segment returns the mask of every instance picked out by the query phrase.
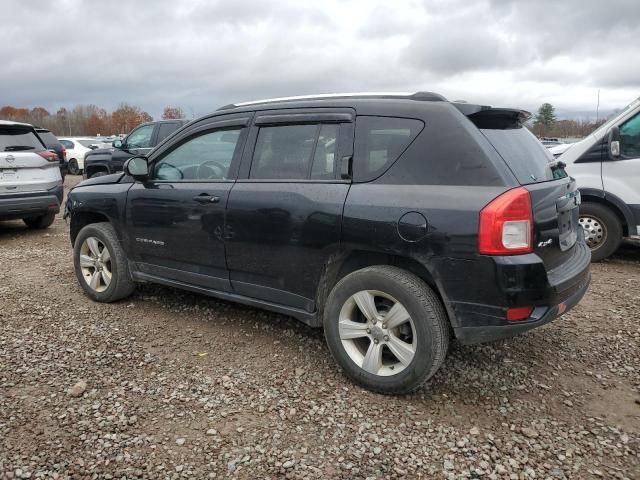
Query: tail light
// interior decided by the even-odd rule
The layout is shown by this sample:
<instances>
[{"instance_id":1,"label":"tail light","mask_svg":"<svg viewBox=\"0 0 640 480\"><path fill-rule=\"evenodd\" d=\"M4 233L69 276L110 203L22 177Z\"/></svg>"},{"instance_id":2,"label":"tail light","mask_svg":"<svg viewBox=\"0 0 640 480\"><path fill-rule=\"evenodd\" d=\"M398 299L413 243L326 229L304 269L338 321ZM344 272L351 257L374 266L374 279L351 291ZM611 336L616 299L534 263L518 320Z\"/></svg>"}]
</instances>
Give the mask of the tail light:
<instances>
[{"instance_id":1,"label":"tail light","mask_svg":"<svg viewBox=\"0 0 640 480\"><path fill-rule=\"evenodd\" d=\"M37 153L46 160L50 162L57 162L58 158L56 154L55 153L48 150L47 150L42 151Z\"/></svg>"},{"instance_id":2,"label":"tail light","mask_svg":"<svg viewBox=\"0 0 640 480\"><path fill-rule=\"evenodd\" d=\"M480 253L487 255L511 255L529 253L533 251L533 217L529 192L523 187L518 187L504 193L493 200L482 209L480 213L478 244Z\"/></svg>"}]
</instances>

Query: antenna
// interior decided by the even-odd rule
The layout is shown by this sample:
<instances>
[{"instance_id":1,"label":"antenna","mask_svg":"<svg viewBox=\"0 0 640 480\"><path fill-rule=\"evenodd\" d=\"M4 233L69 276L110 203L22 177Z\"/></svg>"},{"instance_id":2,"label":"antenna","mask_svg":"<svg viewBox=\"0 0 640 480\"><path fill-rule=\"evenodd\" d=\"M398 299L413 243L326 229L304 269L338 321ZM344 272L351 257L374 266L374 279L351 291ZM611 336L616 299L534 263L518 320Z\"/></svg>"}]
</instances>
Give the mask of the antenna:
<instances>
[{"instance_id":1,"label":"antenna","mask_svg":"<svg viewBox=\"0 0 640 480\"><path fill-rule=\"evenodd\" d=\"M597 96L596 116L596 125L598 122L599 116L599 112L600 94L600 89L598 89Z\"/></svg>"}]
</instances>

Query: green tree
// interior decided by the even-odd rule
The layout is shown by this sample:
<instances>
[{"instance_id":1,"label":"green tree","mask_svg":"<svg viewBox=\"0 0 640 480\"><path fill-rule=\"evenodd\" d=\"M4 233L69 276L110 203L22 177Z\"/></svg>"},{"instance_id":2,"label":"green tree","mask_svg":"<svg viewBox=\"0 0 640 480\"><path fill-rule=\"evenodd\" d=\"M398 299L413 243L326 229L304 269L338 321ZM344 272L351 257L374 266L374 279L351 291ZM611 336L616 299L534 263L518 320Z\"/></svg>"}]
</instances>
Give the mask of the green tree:
<instances>
[{"instance_id":1,"label":"green tree","mask_svg":"<svg viewBox=\"0 0 640 480\"><path fill-rule=\"evenodd\" d=\"M555 108L549 103L543 103L539 108L534 120L534 130L540 135L547 133L554 125L556 121L555 112Z\"/></svg>"}]
</instances>

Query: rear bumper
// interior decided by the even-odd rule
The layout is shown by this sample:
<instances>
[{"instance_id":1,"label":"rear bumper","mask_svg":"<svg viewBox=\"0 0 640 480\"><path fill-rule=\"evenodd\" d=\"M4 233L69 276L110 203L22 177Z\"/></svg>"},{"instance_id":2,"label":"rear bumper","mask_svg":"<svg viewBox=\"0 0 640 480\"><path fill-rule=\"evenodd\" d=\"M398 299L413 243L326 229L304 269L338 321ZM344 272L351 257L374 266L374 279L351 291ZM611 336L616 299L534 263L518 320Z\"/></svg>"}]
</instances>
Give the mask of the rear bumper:
<instances>
[{"instance_id":1,"label":"rear bumper","mask_svg":"<svg viewBox=\"0 0 640 480\"><path fill-rule=\"evenodd\" d=\"M547 271L539 257L534 254L524 255L516 257L496 257L487 264L485 259L481 262L484 272L468 276L478 282L473 290L467 281L466 288L453 289L455 295L448 297L452 323L456 337L461 343L470 344L495 340L512 336L548 323L572 308L581 300L588 288L590 281L590 250L581 238L576 244L572 257L562 265L554 270ZM507 307L533 306L534 310L527 320L510 322L506 320ZM483 294L469 302L465 296L465 292L479 291Z\"/></svg>"},{"instance_id":2,"label":"rear bumper","mask_svg":"<svg viewBox=\"0 0 640 480\"><path fill-rule=\"evenodd\" d=\"M63 196L63 187L60 185L50 190L41 192L27 192L0 196L0 219L4 220L21 218L59 212Z\"/></svg>"}]
</instances>

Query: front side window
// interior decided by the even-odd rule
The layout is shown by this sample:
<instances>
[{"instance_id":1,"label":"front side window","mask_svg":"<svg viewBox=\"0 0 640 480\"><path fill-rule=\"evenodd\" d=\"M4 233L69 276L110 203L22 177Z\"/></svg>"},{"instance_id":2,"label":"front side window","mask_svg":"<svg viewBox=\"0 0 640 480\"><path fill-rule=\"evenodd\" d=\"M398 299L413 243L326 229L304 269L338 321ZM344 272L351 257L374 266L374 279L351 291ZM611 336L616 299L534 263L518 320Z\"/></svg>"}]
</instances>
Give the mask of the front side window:
<instances>
[{"instance_id":1,"label":"front side window","mask_svg":"<svg viewBox=\"0 0 640 480\"><path fill-rule=\"evenodd\" d=\"M259 179L286 179L290 180L309 179L335 179L335 158L339 126L335 124L306 124L304 125L286 125L260 128L253 157L250 178Z\"/></svg>"},{"instance_id":2,"label":"front side window","mask_svg":"<svg viewBox=\"0 0 640 480\"><path fill-rule=\"evenodd\" d=\"M356 137L354 167L354 173L360 181L368 181L378 177L403 153L424 127L424 123L420 120L403 118L364 116L359 116L356 121Z\"/></svg>"},{"instance_id":3,"label":"front side window","mask_svg":"<svg viewBox=\"0 0 640 480\"><path fill-rule=\"evenodd\" d=\"M127 148L149 148L151 145L151 140L153 132L154 126L152 125L147 125L137 129L128 136L126 142Z\"/></svg>"},{"instance_id":4,"label":"front side window","mask_svg":"<svg viewBox=\"0 0 640 480\"><path fill-rule=\"evenodd\" d=\"M202 134L192 138L183 143L163 157L155 165L155 178L159 180L173 181L188 180L226 180L229 176L231 165L241 132L241 128L233 129L219 130Z\"/></svg>"},{"instance_id":5,"label":"front side window","mask_svg":"<svg viewBox=\"0 0 640 480\"><path fill-rule=\"evenodd\" d=\"M638 114L625 122L620 128L620 152L622 157L631 158L640 158L640 114Z\"/></svg>"}]
</instances>

